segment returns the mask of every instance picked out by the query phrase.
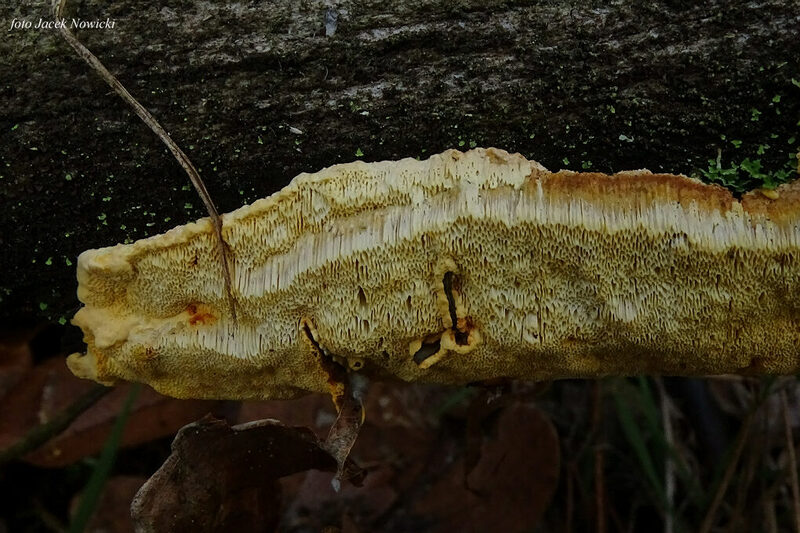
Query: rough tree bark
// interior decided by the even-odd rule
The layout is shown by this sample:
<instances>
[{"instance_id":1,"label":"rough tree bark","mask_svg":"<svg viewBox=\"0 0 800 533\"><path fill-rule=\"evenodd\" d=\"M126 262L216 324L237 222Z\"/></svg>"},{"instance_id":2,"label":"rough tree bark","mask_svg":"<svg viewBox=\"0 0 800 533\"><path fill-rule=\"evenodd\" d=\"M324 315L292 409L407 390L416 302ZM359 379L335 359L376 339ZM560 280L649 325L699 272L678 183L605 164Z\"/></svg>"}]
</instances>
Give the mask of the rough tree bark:
<instances>
[{"instance_id":1,"label":"rough tree bark","mask_svg":"<svg viewBox=\"0 0 800 533\"><path fill-rule=\"evenodd\" d=\"M114 20L113 30L76 30L77 35L161 121L198 166L221 212L279 190L296 174L359 158L370 160L422 157L453 147L496 146L538 160L547 167L612 171L635 168L691 173L721 152L724 161L740 159L762 147L764 165L778 167L790 152L800 116L800 4L796 1L739 2L712 0L701 6L679 0L602 2L485 0L406 0L388 8L383 1L277 0L269 3L177 0L76 0L67 6L67 18ZM14 18L33 22L49 17L49 2L20 1L0 4L5 39L0 44L0 173L1 317L69 318L76 308L74 262L80 251L155 234L205 215L185 176L156 138L52 30L9 29Z\"/></svg>"}]
</instances>

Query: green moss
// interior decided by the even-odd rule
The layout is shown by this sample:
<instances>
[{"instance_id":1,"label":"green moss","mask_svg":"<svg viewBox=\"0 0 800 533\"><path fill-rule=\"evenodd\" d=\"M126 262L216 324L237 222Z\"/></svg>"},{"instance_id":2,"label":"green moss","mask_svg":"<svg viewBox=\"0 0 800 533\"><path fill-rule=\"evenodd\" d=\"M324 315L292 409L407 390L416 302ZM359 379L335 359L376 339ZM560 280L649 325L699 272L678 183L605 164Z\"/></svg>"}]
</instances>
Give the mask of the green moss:
<instances>
[{"instance_id":1,"label":"green moss","mask_svg":"<svg viewBox=\"0 0 800 533\"><path fill-rule=\"evenodd\" d=\"M782 167L775 169L764 169L761 159L746 157L737 162L731 161L727 164L723 164L722 151L720 150L716 159L708 159L708 168L699 170L699 175L707 181L720 184L736 192L742 193L755 188L772 189L797 177L796 167L797 161L793 153L791 153ZM769 145L760 145L757 153L763 154L769 147Z\"/></svg>"}]
</instances>

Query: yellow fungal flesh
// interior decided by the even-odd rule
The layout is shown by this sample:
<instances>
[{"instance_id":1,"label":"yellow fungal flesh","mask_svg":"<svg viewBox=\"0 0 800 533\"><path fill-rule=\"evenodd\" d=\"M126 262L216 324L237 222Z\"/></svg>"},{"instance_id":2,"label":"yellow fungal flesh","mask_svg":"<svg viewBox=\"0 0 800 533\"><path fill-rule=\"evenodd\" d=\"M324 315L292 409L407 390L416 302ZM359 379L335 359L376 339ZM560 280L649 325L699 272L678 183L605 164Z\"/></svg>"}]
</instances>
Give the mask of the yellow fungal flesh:
<instances>
[{"instance_id":1,"label":"yellow fungal flesh","mask_svg":"<svg viewBox=\"0 0 800 533\"><path fill-rule=\"evenodd\" d=\"M135 243L83 252L78 263L79 299L85 304L72 321L83 329L88 353L71 355L67 363L76 375L108 383L124 380L144 382L171 396L199 398L276 398L337 388L330 366L411 381L463 383L499 377L534 379L639 374L794 373L800 370L800 184L781 185L774 194L750 193L738 201L726 190L685 177L638 171L615 174L550 172L537 163L497 149L478 149L463 153L452 150L428 159L337 165L313 174L302 174L282 191L223 216L223 236L230 249L237 321L230 318L210 220L205 219Z\"/></svg>"}]
</instances>

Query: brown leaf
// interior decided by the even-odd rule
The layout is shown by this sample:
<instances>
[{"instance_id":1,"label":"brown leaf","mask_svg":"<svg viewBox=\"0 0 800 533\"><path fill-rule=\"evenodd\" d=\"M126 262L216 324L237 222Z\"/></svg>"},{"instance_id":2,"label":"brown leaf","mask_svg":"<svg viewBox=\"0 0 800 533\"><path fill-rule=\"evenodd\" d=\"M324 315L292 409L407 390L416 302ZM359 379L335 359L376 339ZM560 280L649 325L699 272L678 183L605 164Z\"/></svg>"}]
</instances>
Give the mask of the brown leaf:
<instances>
[{"instance_id":1,"label":"brown leaf","mask_svg":"<svg viewBox=\"0 0 800 533\"><path fill-rule=\"evenodd\" d=\"M301 530L318 531L327 526L341 524L343 530L347 530L346 522L356 520L360 523L367 524L388 510L397 501L397 493L391 483L394 477L394 471L385 465L371 468L361 487L346 483L337 493L332 485L335 473L310 471L283 479L281 483L287 505L283 513L282 528L291 531Z\"/></svg>"},{"instance_id":2,"label":"brown leaf","mask_svg":"<svg viewBox=\"0 0 800 533\"><path fill-rule=\"evenodd\" d=\"M0 337L0 398L4 397L23 377L28 372L32 366L32 357L29 345L30 335L13 335L7 334Z\"/></svg>"},{"instance_id":3,"label":"brown leaf","mask_svg":"<svg viewBox=\"0 0 800 533\"><path fill-rule=\"evenodd\" d=\"M241 402L241 408L236 420L239 424L256 420L271 419L280 420L284 425L293 426L305 426L314 429L318 436L324 436L337 416L329 396L324 394L310 394L296 399L286 400L247 401Z\"/></svg>"},{"instance_id":4,"label":"brown leaf","mask_svg":"<svg viewBox=\"0 0 800 533\"><path fill-rule=\"evenodd\" d=\"M33 428L50 420L61 410L94 386L91 382L77 378L70 373L63 358L50 358L35 367L4 398L4 404L14 408L0 410L0 450L14 444ZM100 451L111 430L114 421L129 391L129 384L117 388L80 416L63 432L51 440L44 446L26 456L25 460L38 466L58 467L70 464L83 457L96 454ZM214 409L218 402L179 400L165 397L148 388L143 388L134 406L128 423L122 437L121 446L131 446L172 434L184 425L201 417Z\"/></svg>"},{"instance_id":5,"label":"brown leaf","mask_svg":"<svg viewBox=\"0 0 800 533\"><path fill-rule=\"evenodd\" d=\"M366 379L356 374L348 374L337 417L330 430L323 447L337 460L338 465L336 477L333 482L335 490L339 491L341 479L349 480L358 486L363 479L364 473L347 460L351 450L357 438L365 417L363 398L366 393L367 383ZM347 468L351 465L355 468Z\"/></svg>"},{"instance_id":6,"label":"brown leaf","mask_svg":"<svg viewBox=\"0 0 800 533\"><path fill-rule=\"evenodd\" d=\"M231 427L223 421L207 418L182 428L173 442L171 456L140 490L133 502L131 510L138 532L171 531L271 531L277 526L280 516L280 477L312 468L331 471L337 468L336 460L321 448L319 440L309 428L289 428L272 419Z\"/></svg>"},{"instance_id":7,"label":"brown leaf","mask_svg":"<svg viewBox=\"0 0 800 533\"><path fill-rule=\"evenodd\" d=\"M439 445L439 418L436 413L438 406L444 405L458 388L413 384L376 382L371 385L365 401L367 415L350 454L355 461L370 472L360 487L345 483L339 493L335 492L331 485L334 473L311 471L281 479L285 505L281 527L288 531L321 531L325 526L340 525L343 531L348 530L347 520L354 521L360 525L362 531L373 531L380 528L373 523L386 513L390 516L397 513L391 509L395 504L400 511L405 508L405 502L398 502L398 495L414 492L425 466L432 447ZM294 419L319 420L329 428L334 417L329 397L322 397L324 409L310 403L305 403L306 414L296 411L290 414ZM301 410L300 400L295 400L296 407Z\"/></svg>"},{"instance_id":8,"label":"brown leaf","mask_svg":"<svg viewBox=\"0 0 800 533\"><path fill-rule=\"evenodd\" d=\"M3 399L4 409L0 410L0 449L5 449L14 444L30 429L49 420L47 414L40 411L41 401L46 387L54 378L58 371L51 359L31 370ZM87 384L87 389L91 388L92 384Z\"/></svg>"},{"instance_id":9,"label":"brown leaf","mask_svg":"<svg viewBox=\"0 0 800 533\"><path fill-rule=\"evenodd\" d=\"M466 471L464 458L458 458L448 476L437 481L416 510L436 520L438 524L436 531L529 531L537 524L548 505L557 485L560 459L558 437L552 424L537 408L517 402L502 411L497 421L496 436L486 439L481 446L480 456L473 469Z\"/></svg>"}]
</instances>

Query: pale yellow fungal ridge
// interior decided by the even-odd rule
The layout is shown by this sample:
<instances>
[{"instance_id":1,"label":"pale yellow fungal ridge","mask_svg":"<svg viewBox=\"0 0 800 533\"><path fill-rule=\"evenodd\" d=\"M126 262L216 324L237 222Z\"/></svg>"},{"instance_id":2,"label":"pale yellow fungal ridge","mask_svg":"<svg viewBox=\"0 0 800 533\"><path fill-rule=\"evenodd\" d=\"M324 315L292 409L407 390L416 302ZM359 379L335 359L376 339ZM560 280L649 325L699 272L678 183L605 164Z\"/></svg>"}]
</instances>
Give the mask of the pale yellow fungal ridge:
<instances>
[{"instance_id":1,"label":"pale yellow fungal ridge","mask_svg":"<svg viewBox=\"0 0 800 533\"><path fill-rule=\"evenodd\" d=\"M223 216L223 235L231 250L238 323L230 321L211 223L205 219L135 243L84 252L78 262L79 297L85 305L72 321L83 329L89 353L72 355L68 361L75 374L108 383L121 379L146 382L165 393L181 397L230 398L288 397L307 390L329 391L332 383L331 362L373 375L442 383L462 383L498 377L535 379L641 373L694 374L730 372L797 372L800 350L800 185L781 186L775 199L751 192L739 202L723 189L683 177L635 171L612 175L567 172L551 173L535 162L497 149L478 149L463 153L451 150L428 159L337 165L313 174L302 174L276 194Z\"/></svg>"}]
</instances>

